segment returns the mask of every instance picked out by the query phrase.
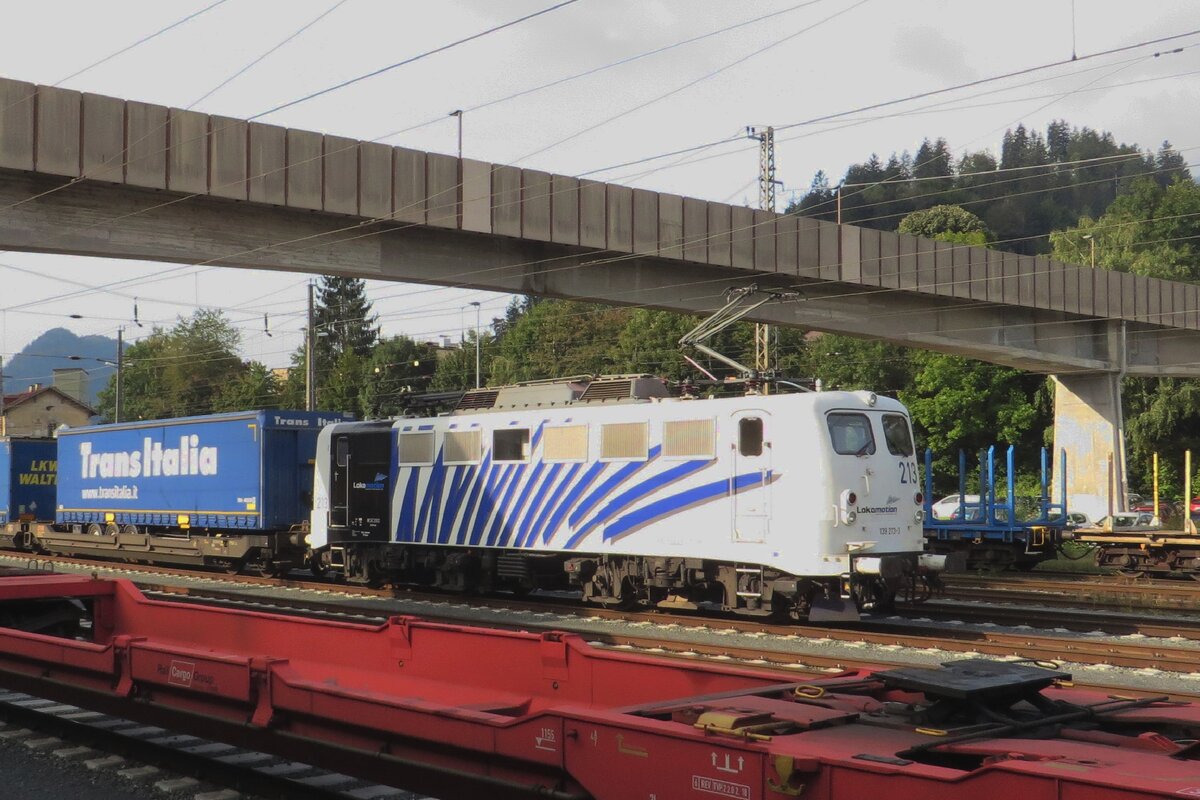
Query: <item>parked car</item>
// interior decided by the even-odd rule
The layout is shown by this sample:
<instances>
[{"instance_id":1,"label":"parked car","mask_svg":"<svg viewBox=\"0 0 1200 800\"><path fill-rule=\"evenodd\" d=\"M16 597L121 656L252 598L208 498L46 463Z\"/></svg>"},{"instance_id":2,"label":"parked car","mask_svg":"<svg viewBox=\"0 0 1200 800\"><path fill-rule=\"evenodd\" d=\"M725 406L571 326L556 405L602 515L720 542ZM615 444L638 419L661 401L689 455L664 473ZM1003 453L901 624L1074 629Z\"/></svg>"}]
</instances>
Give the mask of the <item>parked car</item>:
<instances>
[{"instance_id":1,"label":"parked car","mask_svg":"<svg viewBox=\"0 0 1200 800\"><path fill-rule=\"evenodd\" d=\"M962 495L954 494L940 499L932 505L932 518L939 520L966 519L977 518L980 514L979 505L981 501L979 495L969 494L965 495L965 503Z\"/></svg>"},{"instance_id":2,"label":"parked car","mask_svg":"<svg viewBox=\"0 0 1200 800\"><path fill-rule=\"evenodd\" d=\"M1068 512L1066 522L1064 527L1068 530L1075 530L1075 529L1092 527L1093 523L1088 515L1082 512Z\"/></svg>"},{"instance_id":3,"label":"parked car","mask_svg":"<svg viewBox=\"0 0 1200 800\"><path fill-rule=\"evenodd\" d=\"M1097 522L1097 527L1107 530L1117 531L1157 529L1162 527L1161 521L1151 513L1139 512L1125 512L1115 514L1110 517L1105 517Z\"/></svg>"},{"instance_id":4,"label":"parked car","mask_svg":"<svg viewBox=\"0 0 1200 800\"><path fill-rule=\"evenodd\" d=\"M1129 511L1133 512L1155 514L1155 509L1153 499L1142 499L1137 502L1131 502L1129 506ZM1174 516L1176 509L1170 504L1160 499L1159 505L1157 513L1160 519L1164 522L1170 520Z\"/></svg>"}]
</instances>

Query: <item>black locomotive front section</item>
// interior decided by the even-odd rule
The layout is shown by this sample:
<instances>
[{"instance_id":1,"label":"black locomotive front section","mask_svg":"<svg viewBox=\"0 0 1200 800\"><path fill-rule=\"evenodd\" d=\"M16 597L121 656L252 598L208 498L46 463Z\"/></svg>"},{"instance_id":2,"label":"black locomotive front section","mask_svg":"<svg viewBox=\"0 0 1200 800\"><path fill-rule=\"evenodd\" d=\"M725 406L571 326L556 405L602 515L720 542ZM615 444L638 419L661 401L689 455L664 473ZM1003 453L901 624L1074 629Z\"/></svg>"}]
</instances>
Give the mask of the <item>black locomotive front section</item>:
<instances>
[{"instance_id":1,"label":"black locomotive front section","mask_svg":"<svg viewBox=\"0 0 1200 800\"><path fill-rule=\"evenodd\" d=\"M388 541L390 534L391 462L391 437L387 427L335 433L332 444L334 456L331 472L330 518L329 535L331 543L374 541Z\"/></svg>"}]
</instances>

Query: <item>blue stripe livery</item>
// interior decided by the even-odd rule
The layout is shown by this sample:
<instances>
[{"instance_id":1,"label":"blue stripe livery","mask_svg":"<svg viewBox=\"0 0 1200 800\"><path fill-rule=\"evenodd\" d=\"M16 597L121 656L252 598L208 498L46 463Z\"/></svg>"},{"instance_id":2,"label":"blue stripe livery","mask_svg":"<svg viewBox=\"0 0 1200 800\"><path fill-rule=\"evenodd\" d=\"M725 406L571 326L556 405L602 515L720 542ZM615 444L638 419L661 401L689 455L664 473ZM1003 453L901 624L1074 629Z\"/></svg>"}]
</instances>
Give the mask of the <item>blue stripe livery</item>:
<instances>
[{"instance_id":1,"label":"blue stripe livery","mask_svg":"<svg viewBox=\"0 0 1200 800\"><path fill-rule=\"evenodd\" d=\"M741 474L731 480L723 479L686 490L654 502L621 517L607 527L603 536L604 541L614 541L644 525L651 523L691 506L700 504L764 483L762 474L758 472ZM772 473L767 471L766 482L772 481Z\"/></svg>"},{"instance_id":2,"label":"blue stripe livery","mask_svg":"<svg viewBox=\"0 0 1200 800\"><path fill-rule=\"evenodd\" d=\"M565 549L572 549L595 528L604 523L617 513L649 494L704 467L717 463L708 459L684 462L632 486L607 503L587 524L583 526L566 542Z\"/></svg>"},{"instance_id":3,"label":"blue stripe livery","mask_svg":"<svg viewBox=\"0 0 1200 800\"><path fill-rule=\"evenodd\" d=\"M441 450L429 467L405 467L397 469L395 485L404 487L398 500L396 541L526 548L548 544L566 523L572 534L559 548L572 551L597 530L603 530L602 541L612 542L675 513L742 491L757 489L774 480L772 473L751 472L694 486L664 497L658 496L673 485L721 462L715 459L697 459L668 464L657 473L636 479L659 462L661 445L651 447L646 460L634 462L545 463L535 459L543 428L539 424L530 439L531 462L495 463L489 451L478 464L446 466Z\"/></svg>"}]
</instances>

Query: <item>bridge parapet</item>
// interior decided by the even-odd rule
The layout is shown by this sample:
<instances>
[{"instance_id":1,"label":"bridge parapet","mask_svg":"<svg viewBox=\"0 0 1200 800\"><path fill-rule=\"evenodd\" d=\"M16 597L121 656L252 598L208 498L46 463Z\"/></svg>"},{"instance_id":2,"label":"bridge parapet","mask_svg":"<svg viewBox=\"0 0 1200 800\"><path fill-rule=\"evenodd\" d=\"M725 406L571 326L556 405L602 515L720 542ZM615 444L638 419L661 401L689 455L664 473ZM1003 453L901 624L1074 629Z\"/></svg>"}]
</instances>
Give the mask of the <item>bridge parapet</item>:
<instances>
[{"instance_id":1,"label":"bridge parapet","mask_svg":"<svg viewBox=\"0 0 1200 800\"><path fill-rule=\"evenodd\" d=\"M470 232L747 271L800 284L832 283L1135 323L1139 325L1200 331L1200 290L1198 286L1066 264L1043 256L1026 256L731 205L336 136L0 78L0 167L81 182L85 180L386 222Z\"/></svg>"}]
</instances>

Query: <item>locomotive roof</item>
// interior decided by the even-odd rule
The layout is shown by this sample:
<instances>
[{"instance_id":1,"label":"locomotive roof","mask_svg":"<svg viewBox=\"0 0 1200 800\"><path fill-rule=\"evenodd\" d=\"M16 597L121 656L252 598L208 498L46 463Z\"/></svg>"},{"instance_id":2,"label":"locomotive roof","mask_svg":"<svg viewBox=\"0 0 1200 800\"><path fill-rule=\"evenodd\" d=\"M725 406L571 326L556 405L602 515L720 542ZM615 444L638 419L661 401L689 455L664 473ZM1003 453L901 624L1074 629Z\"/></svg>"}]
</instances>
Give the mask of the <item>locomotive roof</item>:
<instances>
[{"instance_id":1,"label":"locomotive roof","mask_svg":"<svg viewBox=\"0 0 1200 800\"><path fill-rule=\"evenodd\" d=\"M580 404L605 404L639 402L648 402L653 399L671 397L671 391L665 379L647 374L597 376L586 375L518 383L496 387L481 388L465 392L451 413L477 413L482 411L553 407Z\"/></svg>"},{"instance_id":2,"label":"locomotive roof","mask_svg":"<svg viewBox=\"0 0 1200 800\"><path fill-rule=\"evenodd\" d=\"M587 405L592 406L653 402L669 399L685 399L675 396L665 378L646 374L583 376L529 382L466 391L450 413L461 414ZM849 395L868 406L903 408L897 401L865 391L852 392L830 391L799 394L810 399L816 407L830 407L846 403ZM735 400L735 395L715 399Z\"/></svg>"}]
</instances>

